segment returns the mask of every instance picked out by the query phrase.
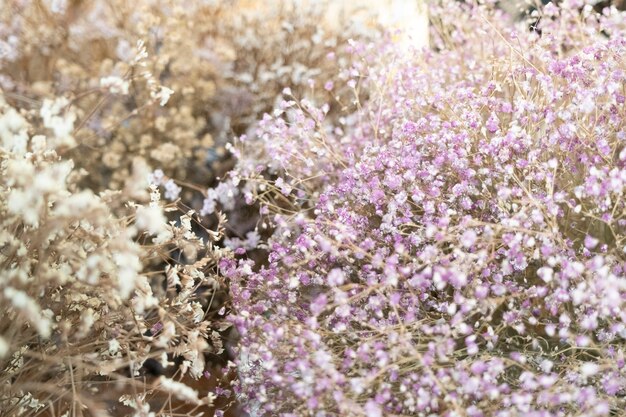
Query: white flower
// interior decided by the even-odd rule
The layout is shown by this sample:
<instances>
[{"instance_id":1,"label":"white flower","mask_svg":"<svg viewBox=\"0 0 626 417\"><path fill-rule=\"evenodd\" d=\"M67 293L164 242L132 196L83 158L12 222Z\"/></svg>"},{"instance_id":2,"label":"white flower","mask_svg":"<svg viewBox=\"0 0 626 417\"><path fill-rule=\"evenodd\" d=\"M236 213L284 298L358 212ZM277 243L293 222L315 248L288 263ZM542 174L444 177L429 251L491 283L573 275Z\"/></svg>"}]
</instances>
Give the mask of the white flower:
<instances>
[{"instance_id":1,"label":"white flower","mask_svg":"<svg viewBox=\"0 0 626 417\"><path fill-rule=\"evenodd\" d=\"M595 102L593 97L589 95L585 96L580 103L579 107L584 113L588 114L592 113L595 109L596 107Z\"/></svg>"},{"instance_id":2,"label":"white flower","mask_svg":"<svg viewBox=\"0 0 626 417\"><path fill-rule=\"evenodd\" d=\"M138 63L142 61L148 57L148 55L147 50L145 46L145 42L142 40L138 40L136 45L137 49L137 53L134 59L134 63Z\"/></svg>"},{"instance_id":3,"label":"white flower","mask_svg":"<svg viewBox=\"0 0 626 417\"><path fill-rule=\"evenodd\" d=\"M71 217L79 213L95 212L97 210L104 209L103 205L91 191L92 190L84 190L62 199L56 204L53 212L57 216Z\"/></svg>"},{"instance_id":4,"label":"white flower","mask_svg":"<svg viewBox=\"0 0 626 417\"><path fill-rule=\"evenodd\" d=\"M169 100L169 99L174 92L173 90L169 88L164 86L160 86L159 90L151 93L152 98L159 101L160 106L165 106Z\"/></svg>"},{"instance_id":5,"label":"white flower","mask_svg":"<svg viewBox=\"0 0 626 417\"><path fill-rule=\"evenodd\" d=\"M118 268L117 279L118 289L122 298L127 298L135 288L138 281L140 270L141 272L142 266L141 261L137 255L126 250L124 250L113 254L113 259Z\"/></svg>"},{"instance_id":6,"label":"white flower","mask_svg":"<svg viewBox=\"0 0 626 417\"><path fill-rule=\"evenodd\" d=\"M13 108L10 108L0 116L0 137L2 148L6 149L7 151L22 155L27 151L27 144L28 140L27 129L28 126L24 118ZM0 106L4 103L0 97L0 99Z\"/></svg>"},{"instance_id":7,"label":"white flower","mask_svg":"<svg viewBox=\"0 0 626 417\"><path fill-rule=\"evenodd\" d=\"M45 136L41 135L36 135L31 138L31 145L33 152L38 153L45 151L47 145L47 141Z\"/></svg>"},{"instance_id":8,"label":"white flower","mask_svg":"<svg viewBox=\"0 0 626 417\"><path fill-rule=\"evenodd\" d=\"M113 356L117 354L117 353L120 349L120 343L115 339L111 339L113 340L109 340L108 345L108 351L111 356Z\"/></svg>"},{"instance_id":9,"label":"white flower","mask_svg":"<svg viewBox=\"0 0 626 417\"><path fill-rule=\"evenodd\" d=\"M580 372L582 376L587 377L592 376L598 373L599 369L599 365L595 363L589 362L587 362L582 364L580 368Z\"/></svg>"},{"instance_id":10,"label":"white flower","mask_svg":"<svg viewBox=\"0 0 626 417\"><path fill-rule=\"evenodd\" d=\"M7 204L8 213L18 215L22 219L25 224L36 227L39 223L39 213L43 205L43 201L41 197L36 194L33 190L27 191L19 189L12 189L9 194Z\"/></svg>"},{"instance_id":11,"label":"white flower","mask_svg":"<svg viewBox=\"0 0 626 417\"><path fill-rule=\"evenodd\" d=\"M159 206L141 206L137 208L136 219L136 225L140 230L144 230L153 235L157 235L163 232L167 231L167 222L162 210Z\"/></svg>"},{"instance_id":12,"label":"white flower","mask_svg":"<svg viewBox=\"0 0 626 417\"><path fill-rule=\"evenodd\" d=\"M3 294L5 299L11 303L14 308L24 315L30 324L34 326L40 336L44 338L49 338L51 331L51 324L49 319L43 316L42 312L37 302L26 293L20 290L15 289L11 287L5 287Z\"/></svg>"},{"instance_id":13,"label":"white flower","mask_svg":"<svg viewBox=\"0 0 626 417\"><path fill-rule=\"evenodd\" d=\"M155 412L150 411L150 405L146 403L142 403L141 408L137 409L133 417L155 417Z\"/></svg>"},{"instance_id":14,"label":"white flower","mask_svg":"<svg viewBox=\"0 0 626 417\"><path fill-rule=\"evenodd\" d=\"M129 92L129 83L128 81L116 76L107 76L109 77L104 77L100 79L100 86L107 89L111 94L116 94L127 95Z\"/></svg>"},{"instance_id":15,"label":"white flower","mask_svg":"<svg viewBox=\"0 0 626 417\"><path fill-rule=\"evenodd\" d=\"M164 391L172 394L176 397L184 401L196 404L200 404L201 402L198 396L198 392L192 388L184 384L165 377L161 375L159 382L162 387Z\"/></svg>"},{"instance_id":16,"label":"white flower","mask_svg":"<svg viewBox=\"0 0 626 417\"><path fill-rule=\"evenodd\" d=\"M554 272L552 268L548 267L542 267L537 270L537 274L544 282L548 283L552 281Z\"/></svg>"},{"instance_id":17,"label":"white flower","mask_svg":"<svg viewBox=\"0 0 626 417\"><path fill-rule=\"evenodd\" d=\"M549 373L552 369L554 365L555 364L551 361L547 359L545 359L540 363L540 367L544 373Z\"/></svg>"},{"instance_id":18,"label":"white flower","mask_svg":"<svg viewBox=\"0 0 626 417\"><path fill-rule=\"evenodd\" d=\"M333 268L329 273L327 277L328 284L332 286L339 286L343 284L345 280L345 275L342 270L338 268Z\"/></svg>"},{"instance_id":19,"label":"white flower","mask_svg":"<svg viewBox=\"0 0 626 417\"><path fill-rule=\"evenodd\" d=\"M54 136L57 140L57 146L74 146L75 142L71 135L73 131L76 118L76 114L68 109L69 102L66 98L62 97L54 100L44 99L43 104L40 110L40 115L43 121L45 127L53 131Z\"/></svg>"}]
</instances>

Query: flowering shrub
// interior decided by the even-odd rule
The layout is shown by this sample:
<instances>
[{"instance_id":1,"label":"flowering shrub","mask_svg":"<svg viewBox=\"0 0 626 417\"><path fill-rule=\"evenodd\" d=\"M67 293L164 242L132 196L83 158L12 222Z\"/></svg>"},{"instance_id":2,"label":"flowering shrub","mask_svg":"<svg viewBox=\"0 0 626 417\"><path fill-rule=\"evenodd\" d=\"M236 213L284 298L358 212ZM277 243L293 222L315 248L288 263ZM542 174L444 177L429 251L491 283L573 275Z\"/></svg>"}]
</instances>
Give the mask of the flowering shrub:
<instances>
[{"instance_id":1,"label":"flowering shrub","mask_svg":"<svg viewBox=\"0 0 626 417\"><path fill-rule=\"evenodd\" d=\"M74 140L69 134L73 130L74 116L57 103L45 103L39 113L17 111L0 96L0 311L3 318L0 328L0 401L3 415L35 416L44 412L59 416L79 415L105 416L111 408L126 406L126 411L138 416L156 416L186 406L186 412L206 410L213 405L215 393L199 392L180 381L181 375L193 379L206 378L206 353L219 354L224 350L218 332L227 328L211 311L213 298L205 300L200 292L203 288L209 297L223 287L222 279L214 272L215 260L230 257L228 253L213 247L213 242L221 238L223 225L216 231L206 231L211 238L208 243L197 237L192 229L193 212L178 216L177 222L167 223L158 191L152 187L150 204L139 205L120 192L109 191L99 194L78 185L81 174L70 160L60 156L65 144ZM126 202L128 215L122 218L114 214L121 198ZM159 370L160 378L154 381L148 379L146 363ZM138 187L149 187L146 177Z\"/></svg>"},{"instance_id":2,"label":"flowering shrub","mask_svg":"<svg viewBox=\"0 0 626 417\"><path fill-rule=\"evenodd\" d=\"M369 100L333 123L323 120L328 107L287 97L273 114L265 116L254 138L244 138L238 149L243 160L222 188L262 203L261 219L273 227L267 263L256 267L250 260L222 259L219 268L230 279L235 313L232 318L241 335L238 391L252 415L295 415L592 416L618 415L625 408L626 374L624 367L626 276L626 208L623 195L626 178L625 96L626 92L626 16L612 7L597 15L581 1L563 1L559 7L549 4L539 11L537 31L507 29L505 16L490 7L444 2L431 8L433 51L399 52L390 41L372 45L353 44L354 62L347 86L369 91ZM253 163L245 159L246 146L264 149L266 157ZM228 204L225 194L217 192L204 205Z\"/></svg>"}]
</instances>

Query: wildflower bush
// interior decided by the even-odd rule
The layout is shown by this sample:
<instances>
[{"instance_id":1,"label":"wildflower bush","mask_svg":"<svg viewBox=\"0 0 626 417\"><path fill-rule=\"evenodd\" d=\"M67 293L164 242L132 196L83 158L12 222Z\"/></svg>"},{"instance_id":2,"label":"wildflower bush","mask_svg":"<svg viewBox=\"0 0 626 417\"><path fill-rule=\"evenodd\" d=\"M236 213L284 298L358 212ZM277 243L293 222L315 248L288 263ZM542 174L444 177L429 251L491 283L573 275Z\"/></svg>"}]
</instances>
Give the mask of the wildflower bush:
<instances>
[{"instance_id":1,"label":"wildflower bush","mask_svg":"<svg viewBox=\"0 0 626 417\"><path fill-rule=\"evenodd\" d=\"M354 42L347 84L356 99L341 117L325 120L328 105L299 99L288 90L275 112L264 117L255 134L242 137L234 146L239 166L205 199L205 212L228 204L227 189L261 205L260 222L273 232L266 242L234 242L242 254L248 245L268 248L267 260L260 265L244 258L221 259L219 269L230 281L234 312L231 318L240 333L238 393L251 415L380 416L384 415L503 416L621 416L625 408L626 374L624 369L626 273L626 208L623 197L626 174L625 98L626 92L626 15L611 7L598 14L582 1L562 1L558 7L551 3L535 12L533 31L525 22L512 30L508 18L493 7L451 2L430 5L432 49L419 51L400 50L391 38L375 44ZM359 91L368 91L368 101L357 101Z\"/></svg>"}]
</instances>

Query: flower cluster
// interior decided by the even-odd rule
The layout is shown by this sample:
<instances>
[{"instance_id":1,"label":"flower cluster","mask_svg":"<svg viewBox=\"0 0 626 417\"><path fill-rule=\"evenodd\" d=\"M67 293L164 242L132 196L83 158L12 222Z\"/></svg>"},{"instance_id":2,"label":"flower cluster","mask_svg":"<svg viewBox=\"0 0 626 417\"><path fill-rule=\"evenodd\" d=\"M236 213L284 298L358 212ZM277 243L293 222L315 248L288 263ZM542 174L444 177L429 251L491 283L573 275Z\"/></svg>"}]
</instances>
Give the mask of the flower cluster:
<instances>
[{"instance_id":1,"label":"flower cluster","mask_svg":"<svg viewBox=\"0 0 626 417\"><path fill-rule=\"evenodd\" d=\"M238 392L252 415L379 416L385 415L502 416L616 416L625 408L626 378L624 351L626 336L626 186L626 25L626 15L611 7L598 14L582 1L564 1L537 11L539 22L531 32L525 23L512 31L502 13L492 8L445 1L431 7L433 50L399 52L392 40L370 46L356 43L349 87L368 91L368 100L342 118L325 122L326 105L318 107L306 101L283 101L272 115L266 115L251 143L267 152L254 168L244 158L230 178L245 178L240 191L261 204L261 218L273 227L267 262L257 267L250 260L222 259L219 270L231 280L235 323L241 336Z\"/></svg>"},{"instance_id":2,"label":"flower cluster","mask_svg":"<svg viewBox=\"0 0 626 417\"><path fill-rule=\"evenodd\" d=\"M45 103L39 111L19 112L0 97L0 311L3 318L0 328L0 399L3 415L32 416L45 412L51 415L75 415L75 409L89 410L90 415L100 415L131 386L136 394L120 401L140 415L162 415L165 410L186 408L187 412L207 410L213 405L213 392L206 396L207 386L202 387L202 397L179 378L200 379L209 367L205 359L207 353L218 355L224 351L218 332L231 327L213 314L215 294L224 286L214 267L217 259L228 259L229 253L212 246L223 234L223 225L216 231L207 231L209 240L199 238L193 230L194 212L177 216L177 221L169 223L163 211L176 207L164 207L157 189L153 185L149 204L137 204L120 192L109 191L98 194L79 185L82 174L70 159L61 156L67 144L75 140L70 134L75 120L73 113L63 113L63 102ZM157 369L162 378L152 384L147 378L147 363ZM128 206L126 216L117 216L120 197ZM149 188L145 177L138 187Z\"/></svg>"}]
</instances>

